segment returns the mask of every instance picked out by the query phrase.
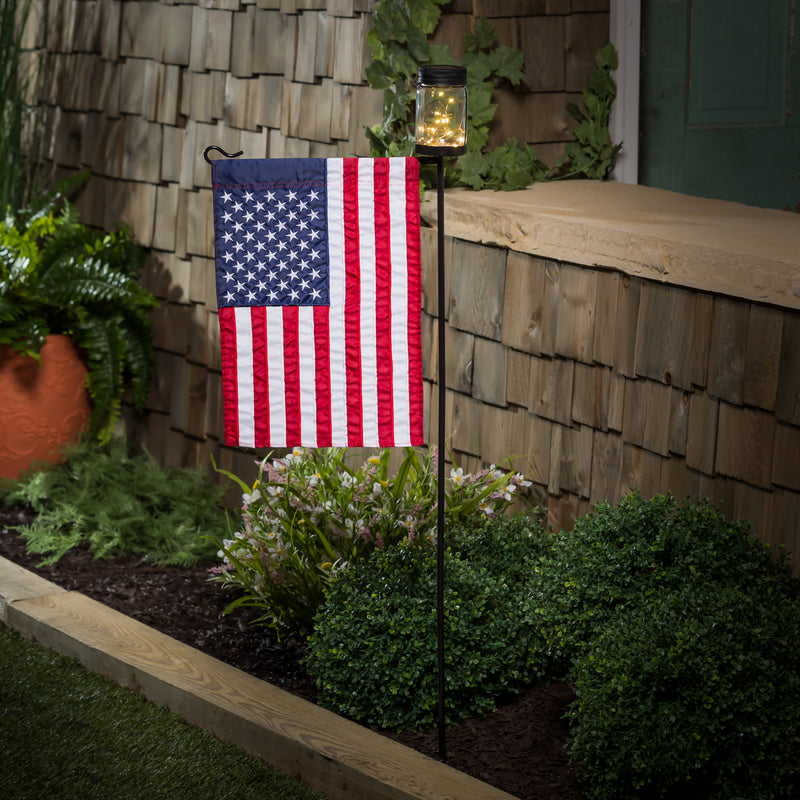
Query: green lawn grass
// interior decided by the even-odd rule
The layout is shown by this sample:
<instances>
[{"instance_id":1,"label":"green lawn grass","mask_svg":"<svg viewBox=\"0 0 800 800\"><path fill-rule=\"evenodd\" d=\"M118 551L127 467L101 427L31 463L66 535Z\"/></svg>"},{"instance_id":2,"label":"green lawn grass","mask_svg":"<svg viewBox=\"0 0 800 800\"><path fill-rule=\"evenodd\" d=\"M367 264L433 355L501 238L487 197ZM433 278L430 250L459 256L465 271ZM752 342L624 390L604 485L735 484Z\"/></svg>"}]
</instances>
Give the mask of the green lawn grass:
<instances>
[{"instance_id":1,"label":"green lawn grass","mask_svg":"<svg viewBox=\"0 0 800 800\"><path fill-rule=\"evenodd\" d=\"M7 800L227 800L324 800L325 796L311 790L236 747L223 741L104 677L87 671L77 662L41 647L0 624L0 798Z\"/></svg>"}]
</instances>

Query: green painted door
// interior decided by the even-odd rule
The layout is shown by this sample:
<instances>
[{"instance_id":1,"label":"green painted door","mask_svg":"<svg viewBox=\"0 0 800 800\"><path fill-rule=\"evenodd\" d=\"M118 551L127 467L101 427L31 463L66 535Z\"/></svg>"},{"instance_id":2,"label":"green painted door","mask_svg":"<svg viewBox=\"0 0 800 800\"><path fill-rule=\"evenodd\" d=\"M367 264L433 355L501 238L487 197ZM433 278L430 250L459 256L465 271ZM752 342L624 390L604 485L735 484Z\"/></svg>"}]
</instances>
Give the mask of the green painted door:
<instances>
[{"instance_id":1,"label":"green painted door","mask_svg":"<svg viewBox=\"0 0 800 800\"><path fill-rule=\"evenodd\" d=\"M698 196L731 200L758 206L800 211L800 20L793 19L800 0L642 0L642 72L640 110L641 129L639 183Z\"/></svg>"}]
</instances>

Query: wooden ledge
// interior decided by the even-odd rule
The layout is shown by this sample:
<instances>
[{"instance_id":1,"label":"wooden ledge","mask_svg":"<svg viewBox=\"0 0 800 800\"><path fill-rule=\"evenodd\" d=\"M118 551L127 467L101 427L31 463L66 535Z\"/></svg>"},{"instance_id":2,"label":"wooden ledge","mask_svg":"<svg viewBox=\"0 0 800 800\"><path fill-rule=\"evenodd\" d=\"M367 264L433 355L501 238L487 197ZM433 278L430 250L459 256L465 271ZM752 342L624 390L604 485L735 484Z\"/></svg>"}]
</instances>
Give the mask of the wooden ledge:
<instances>
[{"instance_id":1,"label":"wooden ledge","mask_svg":"<svg viewBox=\"0 0 800 800\"><path fill-rule=\"evenodd\" d=\"M445 193L445 234L467 241L490 244L537 256L586 266L615 269L630 275L792 309L800 309L800 215L683 195L659 189L607 181L577 180L536 184L524 190L509 192L449 190ZM428 193L422 205L423 219L436 225L435 194Z\"/></svg>"},{"instance_id":2,"label":"wooden ledge","mask_svg":"<svg viewBox=\"0 0 800 800\"><path fill-rule=\"evenodd\" d=\"M284 772L338 800L513 800L513 796L249 675L76 592L67 592L0 557L0 611L5 624L127 687L132 688L195 724L271 763Z\"/></svg>"}]
</instances>

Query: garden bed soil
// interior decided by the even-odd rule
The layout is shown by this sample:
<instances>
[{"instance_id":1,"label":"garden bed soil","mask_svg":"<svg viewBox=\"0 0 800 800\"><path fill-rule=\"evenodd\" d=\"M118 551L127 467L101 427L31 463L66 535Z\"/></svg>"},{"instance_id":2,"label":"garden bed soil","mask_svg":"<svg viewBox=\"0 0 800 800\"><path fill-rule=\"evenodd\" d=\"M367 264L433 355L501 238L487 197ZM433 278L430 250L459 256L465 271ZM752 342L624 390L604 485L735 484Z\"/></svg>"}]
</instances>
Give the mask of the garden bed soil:
<instances>
[{"instance_id":1,"label":"garden bed soil","mask_svg":"<svg viewBox=\"0 0 800 800\"><path fill-rule=\"evenodd\" d=\"M105 560L94 559L86 549L71 550L53 566L37 567L43 557L27 555L24 540L10 528L29 521L28 510L0 508L0 555L68 590L77 591L250 674L314 703L316 696L315 688L302 666L303 646L299 641L285 638L280 642L268 629L247 625L254 614L245 608L226 616L221 613L233 597L209 579L210 562L188 568L151 565L131 556ZM512 697L487 716L469 718L446 732L447 764L525 800L583 800L584 796L565 750L568 732L564 713L574 694L565 682L532 687ZM437 728L422 732L386 735L436 759L440 748Z\"/></svg>"}]
</instances>

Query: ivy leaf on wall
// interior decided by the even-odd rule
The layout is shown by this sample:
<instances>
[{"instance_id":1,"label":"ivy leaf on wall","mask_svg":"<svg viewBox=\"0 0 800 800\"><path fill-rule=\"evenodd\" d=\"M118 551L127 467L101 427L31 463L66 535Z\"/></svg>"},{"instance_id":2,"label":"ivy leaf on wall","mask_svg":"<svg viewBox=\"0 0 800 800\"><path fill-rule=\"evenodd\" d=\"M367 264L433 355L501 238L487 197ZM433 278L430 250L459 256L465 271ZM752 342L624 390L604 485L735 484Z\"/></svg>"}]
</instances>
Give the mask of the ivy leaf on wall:
<instances>
[{"instance_id":1,"label":"ivy leaf on wall","mask_svg":"<svg viewBox=\"0 0 800 800\"><path fill-rule=\"evenodd\" d=\"M505 46L497 48L490 53L490 64L492 72L499 77L507 79L514 86L519 85L525 78L524 74L522 70L523 64L523 55L521 51Z\"/></svg>"}]
</instances>

